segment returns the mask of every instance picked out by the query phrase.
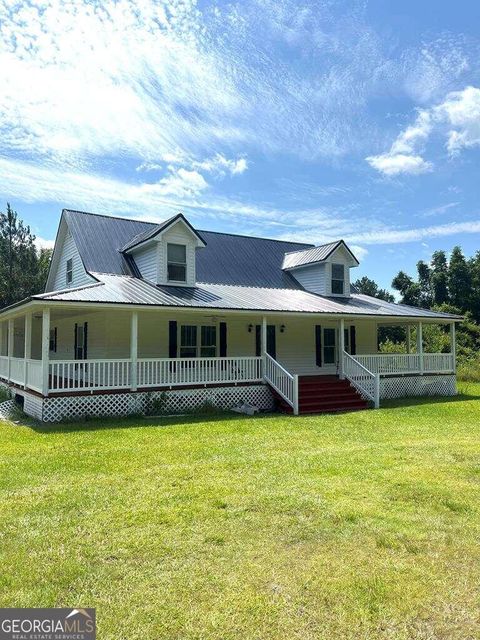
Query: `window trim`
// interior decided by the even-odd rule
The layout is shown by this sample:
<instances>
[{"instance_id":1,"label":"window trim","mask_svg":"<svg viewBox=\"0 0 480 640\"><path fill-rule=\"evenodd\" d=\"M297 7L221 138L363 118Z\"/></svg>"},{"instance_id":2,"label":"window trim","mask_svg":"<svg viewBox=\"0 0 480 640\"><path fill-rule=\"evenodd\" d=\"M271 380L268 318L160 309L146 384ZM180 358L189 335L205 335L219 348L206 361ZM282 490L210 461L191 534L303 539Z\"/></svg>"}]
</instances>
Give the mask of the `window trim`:
<instances>
[{"instance_id":1,"label":"window trim","mask_svg":"<svg viewBox=\"0 0 480 640\"><path fill-rule=\"evenodd\" d=\"M184 244L172 242L167 242L166 253L166 276L167 282L181 283L183 284L187 283L188 276L187 269L188 271L187 261L188 263L187 255L188 245ZM181 262L169 260L169 246L182 247L185 252L185 262ZM179 280L175 279L169 277L169 269L170 265L177 267L183 267L185 271L185 275L184 279Z\"/></svg>"},{"instance_id":2,"label":"window trim","mask_svg":"<svg viewBox=\"0 0 480 640\"><path fill-rule=\"evenodd\" d=\"M178 352L180 358L216 358L219 351L219 331L217 325L205 324L201 325L185 324L178 324ZM191 327L195 328L195 345L184 345L182 340L184 327ZM203 328L208 329L213 329L214 337L214 344L203 344L204 333ZM195 349L195 355L182 355L183 349ZM214 355L202 355L202 349L214 349Z\"/></svg>"},{"instance_id":3,"label":"window trim","mask_svg":"<svg viewBox=\"0 0 480 640\"><path fill-rule=\"evenodd\" d=\"M66 284L69 285L73 283L73 257L71 257L66 260Z\"/></svg>"},{"instance_id":4,"label":"window trim","mask_svg":"<svg viewBox=\"0 0 480 640\"><path fill-rule=\"evenodd\" d=\"M345 265L342 263L335 263L331 262L331 295L345 296L345 286L346 282L345 271ZM343 278L334 277L334 267L342 267L343 271ZM334 283L341 283L341 288L342 288L341 292L334 292Z\"/></svg>"}]
</instances>

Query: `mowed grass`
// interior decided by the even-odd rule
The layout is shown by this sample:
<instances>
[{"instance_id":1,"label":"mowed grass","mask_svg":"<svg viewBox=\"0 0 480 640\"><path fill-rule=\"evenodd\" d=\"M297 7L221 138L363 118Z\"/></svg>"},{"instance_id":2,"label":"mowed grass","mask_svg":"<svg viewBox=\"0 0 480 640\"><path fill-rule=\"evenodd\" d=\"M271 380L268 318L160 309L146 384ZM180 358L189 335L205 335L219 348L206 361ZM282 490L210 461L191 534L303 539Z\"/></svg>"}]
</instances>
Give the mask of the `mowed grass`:
<instances>
[{"instance_id":1,"label":"mowed grass","mask_svg":"<svg viewBox=\"0 0 480 640\"><path fill-rule=\"evenodd\" d=\"M0 521L0 607L80 606L97 608L98 638L116 640L199 639L388 639L479 638L480 530L480 385L471 384L460 398L391 403L378 411L296 418L281 416L144 419L50 427L0 425L1 496Z\"/></svg>"}]
</instances>

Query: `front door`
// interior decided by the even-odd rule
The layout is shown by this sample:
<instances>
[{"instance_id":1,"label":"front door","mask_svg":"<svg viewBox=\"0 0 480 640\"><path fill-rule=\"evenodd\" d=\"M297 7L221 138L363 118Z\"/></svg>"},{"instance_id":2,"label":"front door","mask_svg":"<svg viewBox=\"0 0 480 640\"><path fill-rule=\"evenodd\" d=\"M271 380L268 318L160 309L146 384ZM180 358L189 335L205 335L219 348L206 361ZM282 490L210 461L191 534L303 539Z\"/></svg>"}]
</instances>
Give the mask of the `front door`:
<instances>
[{"instance_id":1,"label":"front door","mask_svg":"<svg viewBox=\"0 0 480 640\"><path fill-rule=\"evenodd\" d=\"M83 360L87 359L88 345L87 347L88 339L88 323L85 323L79 324L75 324L74 339L74 356L75 360Z\"/></svg>"}]
</instances>

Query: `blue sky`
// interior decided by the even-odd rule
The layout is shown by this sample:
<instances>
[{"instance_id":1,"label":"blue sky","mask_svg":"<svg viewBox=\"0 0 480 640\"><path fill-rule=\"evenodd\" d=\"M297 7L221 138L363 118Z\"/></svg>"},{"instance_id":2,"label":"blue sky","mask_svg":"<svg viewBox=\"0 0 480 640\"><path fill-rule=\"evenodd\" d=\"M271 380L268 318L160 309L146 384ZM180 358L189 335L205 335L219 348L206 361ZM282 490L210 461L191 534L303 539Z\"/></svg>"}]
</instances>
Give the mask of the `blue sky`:
<instances>
[{"instance_id":1,"label":"blue sky","mask_svg":"<svg viewBox=\"0 0 480 640\"><path fill-rule=\"evenodd\" d=\"M147 2L25 1L0 0L0 199L10 201L46 245L53 240L62 207L159 221L181 210L199 228L321 243L344 237L361 259L358 275L367 274L386 287L399 269L414 270L416 260L428 258L434 250L461 244L468 255L480 248L479 167L480 147L480 3L473 1L394 0L302 2L286 0L229 2L183 1Z\"/></svg>"}]
</instances>

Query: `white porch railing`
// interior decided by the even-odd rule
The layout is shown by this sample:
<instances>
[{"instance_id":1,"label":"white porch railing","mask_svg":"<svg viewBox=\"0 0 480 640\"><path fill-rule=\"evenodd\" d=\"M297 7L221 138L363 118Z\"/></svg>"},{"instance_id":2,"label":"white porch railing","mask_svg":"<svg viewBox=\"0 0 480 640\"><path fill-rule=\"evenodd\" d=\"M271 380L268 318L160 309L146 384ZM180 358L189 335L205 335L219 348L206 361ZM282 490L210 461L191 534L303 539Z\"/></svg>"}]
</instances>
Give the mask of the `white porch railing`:
<instances>
[{"instance_id":1,"label":"white porch railing","mask_svg":"<svg viewBox=\"0 0 480 640\"><path fill-rule=\"evenodd\" d=\"M42 392L43 371L42 364L41 360L26 359L26 377L25 386L38 392Z\"/></svg>"},{"instance_id":2,"label":"white porch railing","mask_svg":"<svg viewBox=\"0 0 480 640\"><path fill-rule=\"evenodd\" d=\"M273 358L268 354L264 353L265 363L264 378L284 399L293 409L295 415L298 415L298 376L289 372Z\"/></svg>"},{"instance_id":3,"label":"white porch railing","mask_svg":"<svg viewBox=\"0 0 480 640\"><path fill-rule=\"evenodd\" d=\"M455 370L454 355L451 353L425 353L423 354L384 354L356 355L355 359L367 369L373 373L378 373L384 375L392 374L417 373L437 373L452 372Z\"/></svg>"},{"instance_id":4,"label":"white porch railing","mask_svg":"<svg viewBox=\"0 0 480 640\"><path fill-rule=\"evenodd\" d=\"M8 357L6 356L0 356L0 377L7 379L8 377Z\"/></svg>"},{"instance_id":5,"label":"white porch railing","mask_svg":"<svg viewBox=\"0 0 480 640\"><path fill-rule=\"evenodd\" d=\"M14 383L14 384L23 385L25 384L25 362L23 358L16 358L12 357L10 360L10 381Z\"/></svg>"},{"instance_id":6,"label":"white porch railing","mask_svg":"<svg viewBox=\"0 0 480 640\"><path fill-rule=\"evenodd\" d=\"M357 356L353 357L344 351L343 354L343 371L345 376L358 391L363 395L369 398L374 404L375 408L379 408L380 390L379 374L368 370L359 360Z\"/></svg>"},{"instance_id":7,"label":"white porch railing","mask_svg":"<svg viewBox=\"0 0 480 640\"><path fill-rule=\"evenodd\" d=\"M230 358L206 358L138 359L137 364L137 388L172 386L254 382L262 380L262 359L258 357L248 357ZM129 389L132 384L132 361L129 359L115 360L85 360L49 361L49 391L56 393L81 390Z\"/></svg>"},{"instance_id":8,"label":"white porch railing","mask_svg":"<svg viewBox=\"0 0 480 640\"><path fill-rule=\"evenodd\" d=\"M174 386L196 384L229 383L243 383L260 381L262 377L262 357L222 357L220 358L183 358L161 359L139 359L137 364L138 376L138 387Z\"/></svg>"},{"instance_id":9,"label":"white porch railing","mask_svg":"<svg viewBox=\"0 0 480 640\"><path fill-rule=\"evenodd\" d=\"M53 392L62 392L80 390L102 390L130 388L130 377L131 363L129 359L110 359L108 360L84 360L50 361L49 368L49 390Z\"/></svg>"}]
</instances>

